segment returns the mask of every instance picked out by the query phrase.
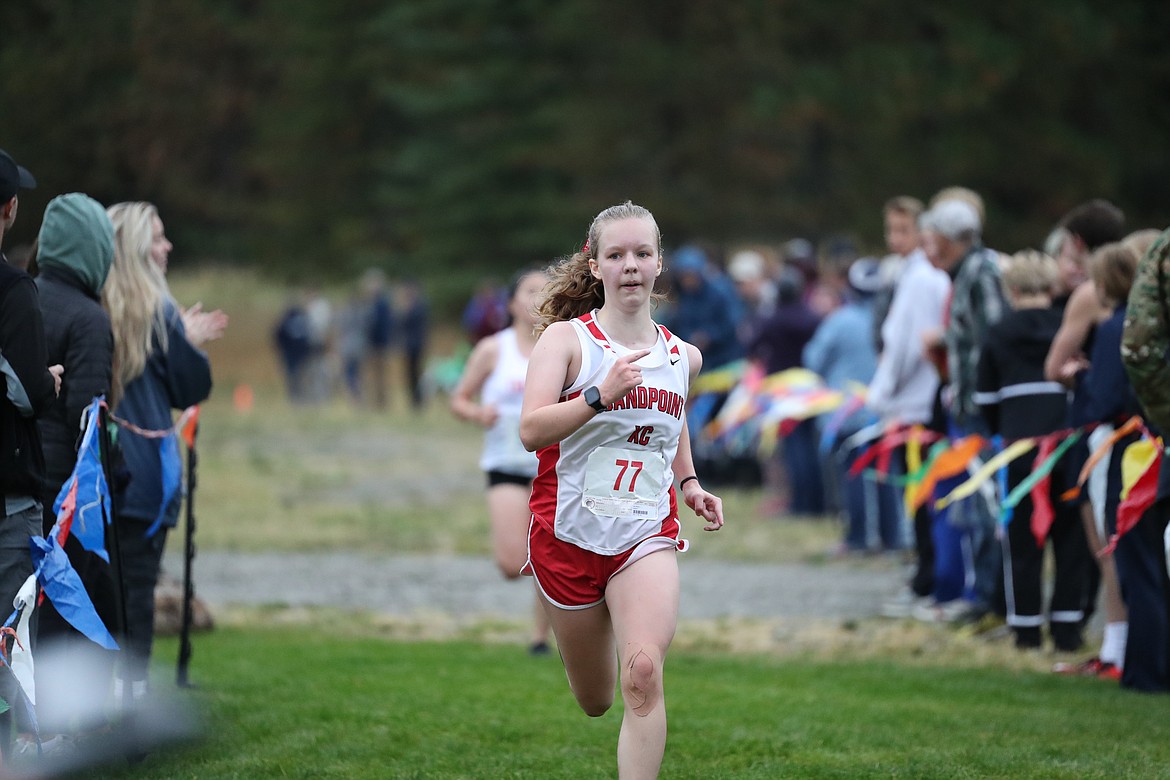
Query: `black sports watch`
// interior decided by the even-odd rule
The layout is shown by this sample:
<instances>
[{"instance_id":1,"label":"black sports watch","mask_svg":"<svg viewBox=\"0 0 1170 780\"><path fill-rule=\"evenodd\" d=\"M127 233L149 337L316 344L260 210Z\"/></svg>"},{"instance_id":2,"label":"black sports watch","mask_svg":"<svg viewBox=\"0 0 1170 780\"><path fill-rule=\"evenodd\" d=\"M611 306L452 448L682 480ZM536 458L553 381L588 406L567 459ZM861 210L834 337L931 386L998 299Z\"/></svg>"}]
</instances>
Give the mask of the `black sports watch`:
<instances>
[{"instance_id":1,"label":"black sports watch","mask_svg":"<svg viewBox=\"0 0 1170 780\"><path fill-rule=\"evenodd\" d=\"M607 407L602 403L599 389L595 386L591 386L584 389L582 394L587 404L595 410L599 412L605 411Z\"/></svg>"}]
</instances>

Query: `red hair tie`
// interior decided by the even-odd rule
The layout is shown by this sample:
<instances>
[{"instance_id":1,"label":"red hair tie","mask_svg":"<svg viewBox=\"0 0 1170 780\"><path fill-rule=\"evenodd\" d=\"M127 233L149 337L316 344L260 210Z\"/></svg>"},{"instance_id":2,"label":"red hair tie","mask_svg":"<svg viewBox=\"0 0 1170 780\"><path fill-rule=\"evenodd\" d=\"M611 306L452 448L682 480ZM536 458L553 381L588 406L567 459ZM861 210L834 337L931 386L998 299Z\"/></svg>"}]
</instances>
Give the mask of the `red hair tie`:
<instances>
[{"instance_id":1,"label":"red hair tie","mask_svg":"<svg viewBox=\"0 0 1170 780\"><path fill-rule=\"evenodd\" d=\"M581 252L588 256L590 253L590 246L589 239L587 238L581 249Z\"/></svg>"}]
</instances>

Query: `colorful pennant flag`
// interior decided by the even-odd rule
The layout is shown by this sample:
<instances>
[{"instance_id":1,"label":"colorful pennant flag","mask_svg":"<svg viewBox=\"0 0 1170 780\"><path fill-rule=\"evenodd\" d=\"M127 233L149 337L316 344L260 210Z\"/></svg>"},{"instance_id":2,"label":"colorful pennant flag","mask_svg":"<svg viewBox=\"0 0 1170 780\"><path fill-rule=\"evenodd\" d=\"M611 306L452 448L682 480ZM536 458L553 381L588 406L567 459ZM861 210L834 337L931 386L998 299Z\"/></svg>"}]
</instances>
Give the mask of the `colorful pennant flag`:
<instances>
[{"instance_id":1,"label":"colorful pennant flag","mask_svg":"<svg viewBox=\"0 0 1170 780\"><path fill-rule=\"evenodd\" d=\"M105 526L111 516L111 500L100 456L100 443L98 433L100 422L99 410L105 398L99 396L93 400L87 410L86 425L74 470L55 499L53 508L57 518L54 530L59 545L64 546L67 537L71 532L84 549L95 553L108 562L109 558L105 548Z\"/></svg>"},{"instance_id":2,"label":"colorful pennant flag","mask_svg":"<svg viewBox=\"0 0 1170 780\"><path fill-rule=\"evenodd\" d=\"M1117 510L1116 532L1111 537L1106 547L1097 554L1103 557L1110 554L1115 550L1118 540L1138 523L1145 512L1156 500L1160 468L1163 458L1163 449L1160 441L1143 440L1128 446L1123 456L1123 474L1125 474L1125 457L1130 456L1131 464L1123 481L1128 480L1123 485L1122 493L1123 498ZM1131 457L1129 452L1144 442L1148 443L1137 448Z\"/></svg>"},{"instance_id":3,"label":"colorful pennant flag","mask_svg":"<svg viewBox=\"0 0 1170 780\"><path fill-rule=\"evenodd\" d=\"M941 509L974 494L980 487L984 483L1002 467L1036 447L1036 441L1032 439L1022 439L1016 441L994 456L976 470L969 479L959 485L947 495L936 500L935 505L936 509ZM972 459L976 456L973 452Z\"/></svg>"},{"instance_id":4,"label":"colorful pennant flag","mask_svg":"<svg viewBox=\"0 0 1170 780\"><path fill-rule=\"evenodd\" d=\"M30 548L33 559L36 578L59 614L76 629L92 641L107 649L116 650L118 646L97 613L77 573L71 565L67 555L54 536L44 537L31 537Z\"/></svg>"}]
</instances>

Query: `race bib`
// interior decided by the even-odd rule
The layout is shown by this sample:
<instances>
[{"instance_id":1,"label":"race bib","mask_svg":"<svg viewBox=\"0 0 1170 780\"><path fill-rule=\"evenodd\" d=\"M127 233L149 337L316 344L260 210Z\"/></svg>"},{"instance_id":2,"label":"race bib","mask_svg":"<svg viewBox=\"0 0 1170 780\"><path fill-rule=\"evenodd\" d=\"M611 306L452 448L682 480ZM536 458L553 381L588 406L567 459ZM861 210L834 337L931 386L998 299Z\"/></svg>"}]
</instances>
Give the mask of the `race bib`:
<instances>
[{"instance_id":1,"label":"race bib","mask_svg":"<svg viewBox=\"0 0 1170 780\"><path fill-rule=\"evenodd\" d=\"M658 498L661 493L665 472L665 461L657 452L601 447L593 451L587 460L582 505L595 515L625 519L654 519L658 513Z\"/></svg>"}]
</instances>

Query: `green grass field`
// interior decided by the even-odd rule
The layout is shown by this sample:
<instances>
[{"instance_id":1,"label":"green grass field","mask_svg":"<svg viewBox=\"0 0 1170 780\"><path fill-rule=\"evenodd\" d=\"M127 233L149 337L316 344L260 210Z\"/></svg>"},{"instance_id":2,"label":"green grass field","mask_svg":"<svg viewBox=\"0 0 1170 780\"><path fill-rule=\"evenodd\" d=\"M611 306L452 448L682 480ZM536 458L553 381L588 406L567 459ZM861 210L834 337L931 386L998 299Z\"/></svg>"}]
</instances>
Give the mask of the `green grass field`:
<instances>
[{"instance_id":1,"label":"green grass field","mask_svg":"<svg viewBox=\"0 0 1170 780\"><path fill-rule=\"evenodd\" d=\"M676 778L1071 778L1170 777L1170 732L1163 698L1133 694L1101 681L1055 677L1047 671L1053 659L941 628L876 620L800 634L744 621L682 627L666 668L671 733L661 776ZM533 659L489 625L466 628L442 641L419 641L427 632L398 630L373 616L252 608L220 615L217 630L196 636L192 678L199 687L177 695L203 719L203 738L182 749L157 750L140 763L85 770L83 778L612 778L620 704L602 719L589 720L575 708L556 657ZM403 408L401 391L389 412L352 408L342 400L308 410L285 403L268 335L286 295L241 272L215 271L173 280L179 301L227 309L233 318L226 338L210 347L218 387L201 416L198 510L200 548L244 550L361 550L375 554L433 552L488 554L488 529L478 468L479 431L451 419L441 398L420 415ZM723 490L729 525L717 535L705 535L688 555L731 561L820 562L840 533L835 522L763 517L758 490ZM176 641L164 637L155 649L158 689L173 690ZM233 406L233 390L246 384L256 399L249 412ZM439 328L436 354L455 344L451 328Z\"/></svg>"},{"instance_id":2,"label":"green grass field","mask_svg":"<svg viewBox=\"0 0 1170 780\"><path fill-rule=\"evenodd\" d=\"M603 718L588 720L573 704L556 657L526 658L515 646L464 642L414 643L351 634L339 640L325 625L304 629L225 629L198 638L198 690L188 696L203 716L205 739L189 747L154 755L133 768L86 774L90 778L612 778L620 703ZM1165 777L1170 756L1164 698L1130 695L1107 683L988 668L959 670L883 661L825 663L817 660L679 652L668 660L667 677L671 730L661 776L673 778L1069 778ZM174 642L163 642L158 655L173 657Z\"/></svg>"}]
</instances>

